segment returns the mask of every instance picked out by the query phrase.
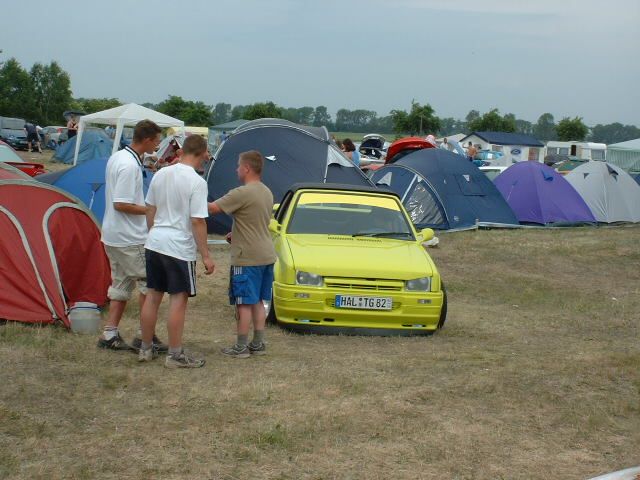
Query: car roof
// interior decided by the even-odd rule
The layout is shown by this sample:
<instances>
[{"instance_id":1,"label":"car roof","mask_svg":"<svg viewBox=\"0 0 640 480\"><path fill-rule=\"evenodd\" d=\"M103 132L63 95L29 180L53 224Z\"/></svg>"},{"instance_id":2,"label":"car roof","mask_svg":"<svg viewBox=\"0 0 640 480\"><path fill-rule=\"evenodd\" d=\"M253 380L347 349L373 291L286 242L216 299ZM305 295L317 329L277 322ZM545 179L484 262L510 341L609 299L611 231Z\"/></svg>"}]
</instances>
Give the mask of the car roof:
<instances>
[{"instance_id":1,"label":"car roof","mask_svg":"<svg viewBox=\"0 0 640 480\"><path fill-rule=\"evenodd\" d=\"M399 198L399 195L393 191L381 188L332 183L298 183L293 185L289 188L289 192L295 193L301 190L333 190L354 192L361 193L371 193L380 194L397 197Z\"/></svg>"}]
</instances>

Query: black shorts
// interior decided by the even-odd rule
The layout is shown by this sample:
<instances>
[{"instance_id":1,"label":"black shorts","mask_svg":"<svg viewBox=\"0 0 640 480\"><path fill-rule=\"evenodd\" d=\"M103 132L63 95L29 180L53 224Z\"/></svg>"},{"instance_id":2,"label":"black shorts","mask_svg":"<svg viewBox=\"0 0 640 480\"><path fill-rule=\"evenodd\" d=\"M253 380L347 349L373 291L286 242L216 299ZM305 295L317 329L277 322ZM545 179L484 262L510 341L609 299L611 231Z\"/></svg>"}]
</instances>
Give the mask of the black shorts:
<instances>
[{"instance_id":1,"label":"black shorts","mask_svg":"<svg viewBox=\"0 0 640 480\"><path fill-rule=\"evenodd\" d=\"M187 261L179 259L153 251L145 249L146 268L147 278L147 287L154 290L171 294L186 293L193 298L196 294L195 261Z\"/></svg>"},{"instance_id":2,"label":"black shorts","mask_svg":"<svg viewBox=\"0 0 640 480\"><path fill-rule=\"evenodd\" d=\"M27 136L27 141L30 142L38 142L40 141L39 137L37 133L29 133Z\"/></svg>"}]
</instances>

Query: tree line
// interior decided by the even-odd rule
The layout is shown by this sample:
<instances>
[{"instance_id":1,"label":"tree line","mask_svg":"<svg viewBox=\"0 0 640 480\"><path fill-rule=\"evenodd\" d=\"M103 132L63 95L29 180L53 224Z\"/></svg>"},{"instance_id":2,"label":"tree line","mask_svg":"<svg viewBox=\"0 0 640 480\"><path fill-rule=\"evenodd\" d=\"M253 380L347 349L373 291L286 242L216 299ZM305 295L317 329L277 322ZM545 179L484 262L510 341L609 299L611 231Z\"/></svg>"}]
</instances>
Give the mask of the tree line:
<instances>
[{"instance_id":1,"label":"tree line","mask_svg":"<svg viewBox=\"0 0 640 480\"><path fill-rule=\"evenodd\" d=\"M388 115L380 116L374 110L340 108L333 119L326 106L283 107L269 101L235 106L224 102L208 105L201 101L190 100L174 95L170 95L158 104L147 103L143 105L177 118L192 126L208 126L221 124L240 119L251 120L259 118L281 118L304 125L325 126L331 131L408 135L419 135L432 134L444 136L475 131L492 131L515 132L531 135L543 141L554 140L586 140L610 144L640 137L640 128L633 125L624 125L618 122L587 127L581 117L566 117L557 122L551 113L544 113L534 122L516 118L512 113L501 114L497 108L483 113L472 109L463 120L450 117L438 117L431 105L413 101L407 110L393 109ZM72 98L70 75L53 60L48 65L36 63L27 71L14 57L0 64L0 116L19 117L44 125L56 125L62 123L64 111L73 110L91 113L121 105L121 100L114 98Z\"/></svg>"}]
</instances>

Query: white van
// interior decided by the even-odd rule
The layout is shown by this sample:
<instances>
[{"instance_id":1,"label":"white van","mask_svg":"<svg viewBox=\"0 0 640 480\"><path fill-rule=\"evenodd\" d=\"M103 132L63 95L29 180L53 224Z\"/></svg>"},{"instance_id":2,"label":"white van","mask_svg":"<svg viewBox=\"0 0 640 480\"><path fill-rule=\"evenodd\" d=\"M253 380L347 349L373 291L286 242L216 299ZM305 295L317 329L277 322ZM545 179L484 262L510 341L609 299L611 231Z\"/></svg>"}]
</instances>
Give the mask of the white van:
<instances>
[{"instance_id":1,"label":"white van","mask_svg":"<svg viewBox=\"0 0 640 480\"><path fill-rule=\"evenodd\" d=\"M606 160L606 144L589 142L575 142L571 141L567 142L557 141L548 141L546 147L546 155L563 155L574 156L582 159L604 161Z\"/></svg>"}]
</instances>

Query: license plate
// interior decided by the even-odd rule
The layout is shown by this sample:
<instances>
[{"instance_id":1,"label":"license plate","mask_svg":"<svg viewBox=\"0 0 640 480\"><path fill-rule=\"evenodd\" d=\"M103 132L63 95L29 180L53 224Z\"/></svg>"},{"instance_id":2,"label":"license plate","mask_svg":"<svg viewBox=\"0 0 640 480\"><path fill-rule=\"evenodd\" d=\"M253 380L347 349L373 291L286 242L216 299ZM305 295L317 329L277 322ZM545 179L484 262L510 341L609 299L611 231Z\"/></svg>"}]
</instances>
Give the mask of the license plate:
<instances>
[{"instance_id":1,"label":"license plate","mask_svg":"<svg viewBox=\"0 0 640 480\"><path fill-rule=\"evenodd\" d=\"M337 295L335 301L336 308L356 309L373 310L392 310L392 299L383 297L369 297L345 295Z\"/></svg>"}]
</instances>

